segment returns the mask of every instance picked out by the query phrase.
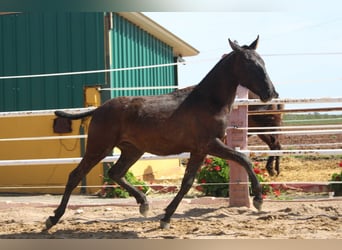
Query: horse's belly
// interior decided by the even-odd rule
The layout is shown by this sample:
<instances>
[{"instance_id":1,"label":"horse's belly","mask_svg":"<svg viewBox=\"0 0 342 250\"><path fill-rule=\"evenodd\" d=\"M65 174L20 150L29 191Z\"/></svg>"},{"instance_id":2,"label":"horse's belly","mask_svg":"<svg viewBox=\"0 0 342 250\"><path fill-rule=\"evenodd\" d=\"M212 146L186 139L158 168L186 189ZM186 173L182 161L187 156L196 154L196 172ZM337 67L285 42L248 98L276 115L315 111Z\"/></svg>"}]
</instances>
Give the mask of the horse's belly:
<instances>
[{"instance_id":1,"label":"horse's belly","mask_svg":"<svg viewBox=\"0 0 342 250\"><path fill-rule=\"evenodd\" d=\"M147 152L158 155L165 155L178 154L184 152L190 151L192 149L188 146L193 144L189 143L189 139L183 137L183 135L175 133L175 131L170 131L166 129L161 130L156 127L153 128L145 129L133 134L129 132L130 136L123 138L123 141L129 142L134 145L142 151Z\"/></svg>"},{"instance_id":2,"label":"horse's belly","mask_svg":"<svg viewBox=\"0 0 342 250\"><path fill-rule=\"evenodd\" d=\"M144 151L152 154L161 155L169 155L178 154L191 151L192 150L184 145L183 145L172 143L162 143L158 142L154 143L152 142L151 144L146 147Z\"/></svg>"}]
</instances>

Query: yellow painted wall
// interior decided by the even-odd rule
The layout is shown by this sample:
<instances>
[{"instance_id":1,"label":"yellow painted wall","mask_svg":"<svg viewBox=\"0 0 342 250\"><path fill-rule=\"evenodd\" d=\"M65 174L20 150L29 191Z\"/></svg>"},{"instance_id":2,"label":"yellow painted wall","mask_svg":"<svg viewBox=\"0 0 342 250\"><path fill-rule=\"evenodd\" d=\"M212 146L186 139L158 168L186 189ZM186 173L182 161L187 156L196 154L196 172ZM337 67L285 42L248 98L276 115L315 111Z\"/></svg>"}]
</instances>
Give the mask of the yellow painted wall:
<instances>
[{"instance_id":1,"label":"yellow painted wall","mask_svg":"<svg viewBox=\"0 0 342 250\"><path fill-rule=\"evenodd\" d=\"M63 193L66 182L69 174L76 166L75 164L69 164L57 165L19 166L0 166L0 192L39 193L47 193L58 194ZM64 140L60 139L58 140L20 141L4 142L0 142L0 160L31 159L81 157L81 151L80 139L70 139ZM39 137L60 135L53 132L53 120L56 116L35 116L4 118L0 118L0 138ZM166 179L178 179L184 174L184 167L181 167L178 159L173 159L169 160L140 160L130 169L138 178L150 182L159 182ZM86 178L86 184L91 186L100 185L102 184L103 166L102 163L95 166ZM94 88L85 88L85 97L86 101L85 106L97 106L100 102L100 95L96 87ZM63 135L78 135L81 124L81 120L76 120L72 122L72 133L62 134ZM87 188L87 193L93 193L100 189L97 187ZM85 134L89 119L83 124L85 129ZM61 188L45 188L48 186L61 186ZM74 193L79 193L80 189L76 189ZM37 187L26 189L22 187Z\"/></svg>"},{"instance_id":2,"label":"yellow painted wall","mask_svg":"<svg viewBox=\"0 0 342 250\"><path fill-rule=\"evenodd\" d=\"M181 166L178 159L170 159L166 160L139 160L136 164L132 166L131 170L135 176L147 182L154 182L158 183L164 181L173 180L178 179L183 176L185 168Z\"/></svg>"},{"instance_id":3,"label":"yellow painted wall","mask_svg":"<svg viewBox=\"0 0 342 250\"><path fill-rule=\"evenodd\" d=\"M51 158L72 157L80 157L80 143L79 139L71 139L69 140L55 140L33 141L22 141L0 142L0 160L29 159ZM64 185L67 177L65 173L70 171L73 167L72 165L43 165L41 166L4 166L0 167L0 186L4 187L23 186L33 186ZM29 117L0 118L0 138L38 137L43 136L54 136L59 135L54 133L52 128L54 116L38 116L34 117ZM61 190L49 189L42 190L38 189L2 189L1 192L33 192L40 191L52 193L59 192ZM78 129L80 125L80 121L73 121L73 134L78 134Z\"/></svg>"},{"instance_id":4,"label":"yellow painted wall","mask_svg":"<svg viewBox=\"0 0 342 250\"><path fill-rule=\"evenodd\" d=\"M157 160L140 160L135 163L130 169L130 170L138 179L146 181L148 183L159 183L165 181L180 179L184 175L185 167L182 166L179 159L159 159ZM114 153L119 155L120 150L115 147Z\"/></svg>"}]
</instances>

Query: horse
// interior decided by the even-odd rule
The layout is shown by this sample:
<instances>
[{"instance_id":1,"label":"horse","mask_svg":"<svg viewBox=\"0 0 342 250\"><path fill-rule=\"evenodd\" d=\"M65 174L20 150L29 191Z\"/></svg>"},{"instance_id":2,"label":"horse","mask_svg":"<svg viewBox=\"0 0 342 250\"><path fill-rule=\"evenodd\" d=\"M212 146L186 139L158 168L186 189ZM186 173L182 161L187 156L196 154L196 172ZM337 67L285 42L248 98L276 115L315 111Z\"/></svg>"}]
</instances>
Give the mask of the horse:
<instances>
[{"instance_id":1,"label":"horse","mask_svg":"<svg viewBox=\"0 0 342 250\"><path fill-rule=\"evenodd\" d=\"M81 113L72 114L61 111L55 111L56 116L72 119L79 119L92 116L89 126L86 150L82 159L78 165L69 175L61 201L53 216L48 217L45 224L47 231L56 224L63 215L72 192L87 173L116 147L121 150L121 155L108 172L109 177L128 191L140 205L139 210L142 215L146 216L149 209L149 204L144 194L125 180L124 175L133 164L146 152L161 156L190 152L190 157L181 184L181 188L165 210L164 216L160 221L160 228L165 229L170 227L171 218L184 196L192 186L197 171L208 154L239 163L247 172L251 181L251 185L254 196L253 204L256 209L261 210L263 201L261 186L253 170L253 166L247 156L225 145L222 141L227 124L227 119L236 95L236 90L239 84L255 92L264 103L278 96L278 95L266 70L264 61L256 51L259 37L248 46L242 47L228 39L232 52L217 63L191 92L180 90L168 94L152 96L118 97L109 100L93 110Z\"/></svg>"},{"instance_id":2,"label":"horse","mask_svg":"<svg viewBox=\"0 0 342 250\"><path fill-rule=\"evenodd\" d=\"M282 122L282 114L264 114L262 115L248 115L248 127L277 127L281 126ZM271 150L281 150L281 146L279 138L279 134L262 134L263 131L279 131L279 129L269 129L265 130L259 129L248 130L254 132L260 132L262 133L257 135L262 141L266 143ZM280 156L269 156L267 160L266 166L266 170L267 170L270 176L279 175L280 171L279 162L280 164ZM248 111L260 111L275 110L279 110L283 109L284 105L282 104L276 104L272 105L270 104L268 105L248 105ZM249 90L248 95L248 99L258 99L258 96Z\"/></svg>"}]
</instances>

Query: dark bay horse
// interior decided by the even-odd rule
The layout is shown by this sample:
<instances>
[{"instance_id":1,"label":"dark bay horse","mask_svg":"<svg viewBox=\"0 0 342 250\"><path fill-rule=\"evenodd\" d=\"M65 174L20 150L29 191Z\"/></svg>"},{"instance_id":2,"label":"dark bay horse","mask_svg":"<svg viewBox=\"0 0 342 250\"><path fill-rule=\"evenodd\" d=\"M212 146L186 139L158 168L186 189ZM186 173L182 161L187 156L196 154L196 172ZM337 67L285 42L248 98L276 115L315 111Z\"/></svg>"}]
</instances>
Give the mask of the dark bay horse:
<instances>
[{"instance_id":1,"label":"dark bay horse","mask_svg":"<svg viewBox=\"0 0 342 250\"><path fill-rule=\"evenodd\" d=\"M56 224L64 213L71 194L73 190L87 173L99 162L112 151L115 146L121 150L120 158L111 168L108 173L111 178L129 192L140 205L140 213L144 215L148 212L149 206L145 195L125 180L124 176L128 169L146 152L158 155L178 154L184 152L190 152L190 156L182 182L180 190L165 210L165 214L160 223L161 228L168 228L171 218L185 194L189 191L194 181L197 170L202 164L207 154L235 161L241 165L247 172L251 182L252 190L255 195L253 202L254 206L259 210L261 209L262 199L261 187L255 174L251 163L247 156L228 147L221 140L225 133L227 118L235 98L237 86L240 84L257 94L262 101L267 102L278 95L266 71L264 62L255 50L258 43L258 38L248 46L241 47L236 43L229 40L229 44L233 50L229 55L221 59L199 84L189 93L183 90L175 91L169 94L154 96L128 97L120 97L109 100L95 110L77 114L70 114L59 111L55 112L57 116L73 119L80 119L88 116L92 116L89 128L86 151L83 158L77 167L70 173L61 202L54 214L47 219L46 224L47 230Z\"/></svg>"},{"instance_id":2,"label":"dark bay horse","mask_svg":"<svg viewBox=\"0 0 342 250\"><path fill-rule=\"evenodd\" d=\"M282 114L264 114L262 115L248 115L248 127L279 127L282 123ZM257 136L264 142L266 143L271 150L281 150L281 146L279 138L279 134L262 134L262 132L269 131L277 131L280 129L266 129L268 130L262 129L258 130L256 129L251 130L251 132L261 132ZM268 173L272 176L279 175L280 171L279 162L280 164L280 156L269 156L267 160L266 167ZM279 110L283 109L283 104L270 104L266 105L248 105L248 111L260 111L275 110ZM249 90L248 97L250 99L258 99L257 95L250 91ZM276 172L275 174L274 169Z\"/></svg>"}]
</instances>

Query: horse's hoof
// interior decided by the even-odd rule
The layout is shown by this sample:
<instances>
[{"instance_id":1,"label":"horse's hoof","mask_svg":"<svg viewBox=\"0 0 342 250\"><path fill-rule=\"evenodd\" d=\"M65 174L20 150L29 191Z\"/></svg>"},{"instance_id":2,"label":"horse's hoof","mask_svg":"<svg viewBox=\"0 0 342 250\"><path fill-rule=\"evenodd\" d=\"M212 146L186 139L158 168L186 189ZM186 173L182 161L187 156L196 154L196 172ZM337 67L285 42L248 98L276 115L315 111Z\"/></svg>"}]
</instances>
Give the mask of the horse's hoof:
<instances>
[{"instance_id":1,"label":"horse's hoof","mask_svg":"<svg viewBox=\"0 0 342 250\"><path fill-rule=\"evenodd\" d=\"M54 224L52 222L50 217L46 220L45 225L46 226L45 230L49 230L50 228L54 226Z\"/></svg>"},{"instance_id":2,"label":"horse's hoof","mask_svg":"<svg viewBox=\"0 0 342 250\"><path fill-rule=\"evenodd\" d=\"M168 222L162 221L161 219L160 224L160 228L163 229L170 229L170 223Z\"/></svg>"},{"instance_id":3,"label":"horse's hoof","mask_svg":"<svg viewBox=\"0 0 342 250\"><path fill-rule=\"evenodd\" d=\"M260 212L262 209L263 200L262 199L258 199L255 197L254 196L253 203L254 207Z\"/></svg>"},{"instance_id":4,"label":"horse's hoof","mask_svg":"<svg viewBox=\"0 0 342 250\"><path fill-rule=\"evenodd\" d=\"M139 210L140 214L144 216L145 217L147 217L149 209L149 204L147 203L145 204L141 204Z\"/></svg>"}]
</instances>

